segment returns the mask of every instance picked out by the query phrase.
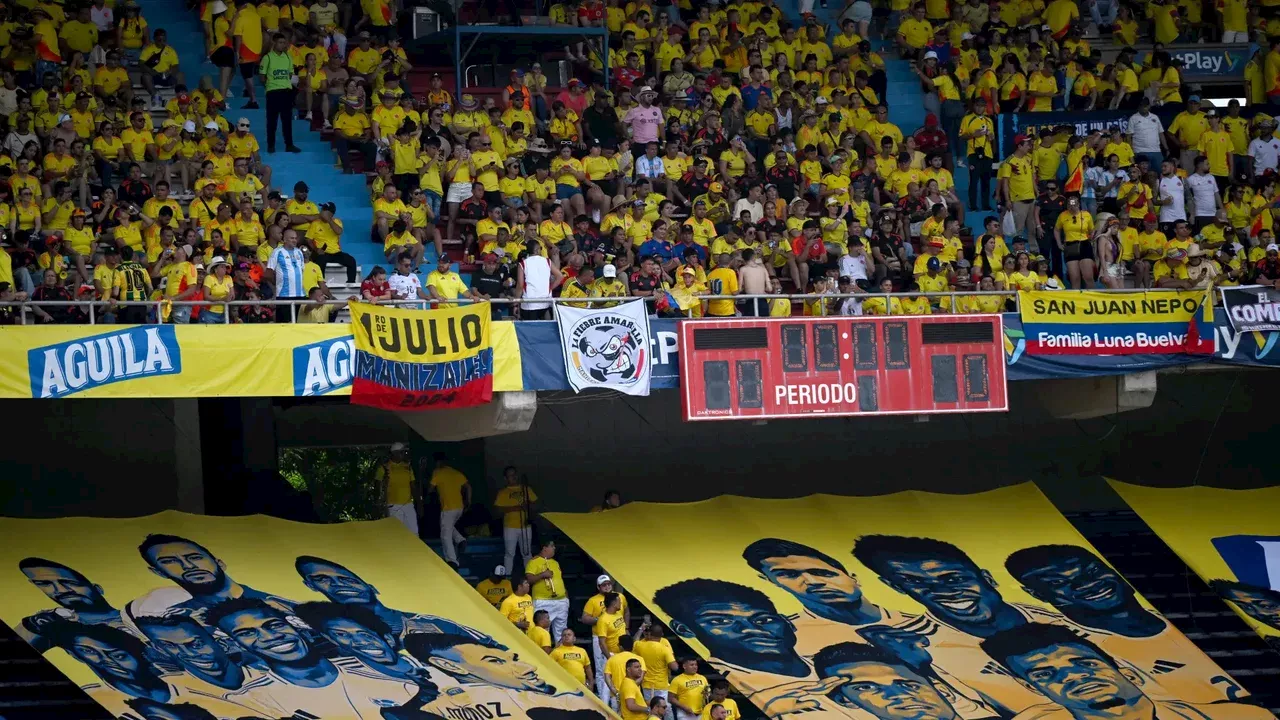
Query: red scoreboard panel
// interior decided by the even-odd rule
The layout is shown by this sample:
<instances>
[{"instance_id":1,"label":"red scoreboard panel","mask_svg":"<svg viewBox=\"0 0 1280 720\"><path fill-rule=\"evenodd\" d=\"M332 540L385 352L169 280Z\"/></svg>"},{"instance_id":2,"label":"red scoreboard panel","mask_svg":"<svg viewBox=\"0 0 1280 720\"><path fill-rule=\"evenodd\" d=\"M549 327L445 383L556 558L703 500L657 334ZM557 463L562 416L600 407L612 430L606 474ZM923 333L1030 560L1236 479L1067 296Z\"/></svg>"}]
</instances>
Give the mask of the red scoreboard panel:
<instances>
[{"instance_id":1,"label":"red scoreboard panel","mask_svg":"<svg viewBox=\"0 0 1280 720\"><path fill-rule=\"evenodd\" d=\"M679 346L685 420L766 419L821 415L838 416L1004 411L1008 409L1002 322L1000 315L952 316L826 317L683 321L680 325Z\"/></svg>"}]
</instances>

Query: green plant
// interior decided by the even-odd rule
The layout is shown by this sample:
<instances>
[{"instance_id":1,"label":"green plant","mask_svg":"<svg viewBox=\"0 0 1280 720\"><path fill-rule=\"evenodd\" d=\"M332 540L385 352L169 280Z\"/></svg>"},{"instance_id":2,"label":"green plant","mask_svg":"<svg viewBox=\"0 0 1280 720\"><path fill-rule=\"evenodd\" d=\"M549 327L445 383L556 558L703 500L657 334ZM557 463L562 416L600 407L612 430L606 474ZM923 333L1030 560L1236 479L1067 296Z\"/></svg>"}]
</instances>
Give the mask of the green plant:
<instances>
[{"instance_id":1,"label":"green plant","mask_svg":"<svg viewBox=\"0 0 1280 720\"><path fill-rule=\"evenodd\" d=\"M325 523L384 518L386 512L379 490L373 480L376 468L386 459L386 448L379 446L356 446L333 448L292 448L280 450L279 467L282 477L299 492L310 492L317 513Z\"/></svg>"}]
</instances>

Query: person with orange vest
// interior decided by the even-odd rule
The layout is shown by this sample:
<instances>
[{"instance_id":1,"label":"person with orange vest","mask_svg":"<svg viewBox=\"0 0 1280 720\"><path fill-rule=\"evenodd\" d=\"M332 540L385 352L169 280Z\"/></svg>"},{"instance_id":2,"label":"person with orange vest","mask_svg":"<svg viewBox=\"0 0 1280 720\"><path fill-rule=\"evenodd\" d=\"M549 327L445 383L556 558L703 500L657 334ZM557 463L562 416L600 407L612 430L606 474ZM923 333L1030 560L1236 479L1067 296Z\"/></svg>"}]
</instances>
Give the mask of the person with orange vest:
<instances>
[{"instance_id":1,"label":"person with orange vest","mask_svg":"<svg viewBox=\"0 0 1280 720\"><path fill-rule=\"evenodd\" d=\"M519 110L532 111L532 99L531 94L524 81L525 71L519 68L511 70L511 81L503 90L502 100L505 106Z\"/></svg>"}]
</instances>

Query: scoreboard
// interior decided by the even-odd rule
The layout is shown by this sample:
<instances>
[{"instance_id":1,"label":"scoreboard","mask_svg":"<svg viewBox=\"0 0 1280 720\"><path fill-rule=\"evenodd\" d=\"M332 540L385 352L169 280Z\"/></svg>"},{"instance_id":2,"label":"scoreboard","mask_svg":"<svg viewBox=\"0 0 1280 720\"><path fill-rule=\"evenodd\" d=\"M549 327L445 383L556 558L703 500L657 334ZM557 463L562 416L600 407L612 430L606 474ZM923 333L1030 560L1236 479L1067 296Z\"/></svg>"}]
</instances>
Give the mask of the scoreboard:
<instances>
[{"instance_id":1,"label":"scoreboard","mask_svg":"<svg viewBox=\"0 0 1280 720\"><path fill-rule=\"evenodd\" d=\"M757 318L681 321L679 336L682 402L686 421L803 417L1007 411L1008 404L1001 315L936 316Z\"/></svg>"}]
</instances>

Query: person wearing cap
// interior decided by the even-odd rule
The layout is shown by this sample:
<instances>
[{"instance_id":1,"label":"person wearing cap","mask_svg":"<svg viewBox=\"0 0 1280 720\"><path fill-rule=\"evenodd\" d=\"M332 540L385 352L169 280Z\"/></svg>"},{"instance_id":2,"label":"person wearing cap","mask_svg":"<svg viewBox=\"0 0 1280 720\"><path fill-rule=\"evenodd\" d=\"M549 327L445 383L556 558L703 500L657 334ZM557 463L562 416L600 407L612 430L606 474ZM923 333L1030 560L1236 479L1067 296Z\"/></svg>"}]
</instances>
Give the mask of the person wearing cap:
<instances>
[{"instance_id":1,"label":"person wearing cap","mask_svg":"<svg viewBox=\"0 0 1280 720\"><path fill-rule=\"evenodd\" d=\"M396 442L391 445L389 455L377 468L374 475L374 481L387 511L387 516L397 519L416 536L419 532L418 523L425 509L421 484L415 474L408 447L404 442Z\"/></svg>"},{"instance_id":2,"label":"person wearing cap","mask_svg":"<svg viewBox=\"0 0 1280 720\"><path fill-rule=\"evenodd\" d=\"M222 301L235 299L234 281L230 274L229 265L225 257L217 256L212 259L203 282L203 300ZM222 304L213 304L202 309L199 320L203 324L221 324L226 322L226 306Z\"/></svg>"},{"instance_id":3,"label":"person wearing cap","mask_svg":"<svg viewBox=\"0 0 1280 720\"><path fill-rule=\"evenodd\" d=\"M1152 267L1165 256L1168 244L1167 236L1158 227L1158 218L1154 213L1148 212L1142 218L1142 227L1133 239L1132 261L1130 268L1139 287L1150 287ZM1126 250L1126 258L1130 252Z\"/></svg>"},{"instance_id":4,"label":"person wearing cap","mask_svg":"<svg viewBox=\"0 0 1280 720\"><path fill-rule=\"evenodd\" d=\"M365 169L373 167L376 153L376 146L373 141L372 121L358 98L344 98L340 104L340 109L332 120L334 134L335 148L345 174L351 174L353 169L349 155L351 150L358 150L363 157Z\"/></svg>"},{"instance_id":5,"label":"person wearing cap","mask_svg":"<svg viewBox=\"0 0 1280 720\"><path fill-rule=\"evenodd\" d=\"M437 258L437 267L429 273L426 282L426 288L432 299L437 301L436 308L454 307L453 303L445 302L455 300L460 297L465 297L474 300L480 299L475 290L468 287L459 274L452 269L452 262L448 255L442 255Z\"/></svg>"},{"instance_id":6,"label":"person wearing cap","mask_svg":"<svg viewBox=\"0 0 1280 720\"><path fill-rule=\"evenodd\" d=\"M1200 96L1193 95L1188 98L1186 109L1176 115L1168 129L1169 138L1174 141L1170 147L1178 151L1179 166L1187 172L1195 172L1195 158L1201 154L1198 148L1201 137L1209 128L1208 117L1201 110Z\"/></svg>"},{"instance_id":7,"label":"person wearing cap","mask_svg":"<svg viewBox=\"0 0 1280 720\"><path fill-rule=\"evenodd\" d=\"M1251 178L1260 178L1268 172L1275 172L1280 170L1280 139L1274 135L1277 125L1276 119L1270 119L1259 122L1257 126L1258 136L1250 142L1247 149L1248 163L1251 167ZM1268 65L1271 65L1271 56L1280 57L1280 50L1277 50L1277 44L1272 42L1272 51L1268 59ZM1280 74L1280 66L1275 71ZM1276 103L1275 95L1271 102Z\"/></svg>"},{"instance_id":8,"label":"person wearing cap","mask_svg":"<svg viewBox=\"0 0 1280 720\"><path fill-rule=\"evenodd\" d=\"M288 50L288 40L282 33L276 33L272 38L271 50L260 58L257 70L262 77L266 98L266 137L268 153L275 153L277 123L281 124L286 150L291 153L301 153L293 141L293 112L298 78L294 61ZM250 97L250 103L246 108L257 107ZM246 80L247 87L252 85Z\"/></svg>"},{"instance_id":9,"label":"person wearing cap","mask_svg":"<svg viewBox=\"0 0 1280 720\"><path fill-rule=\"evenodd\" d=\"M1153 287L1167 289L1191 289L1193 284L1189 276L1186 262L1188 254L1187 250L1180 247L1170 247L1165 253L1162 259L1156 261L1153 271Z\"/></svg>"},{"instance_id":10,"label":"person wearing cap","mask_svg":"<svg viewBox=\"0 0 1280 720\"><path fill-rule=\"evenodd\" d=\"M504 600L513 593L513 589L507 568L502 565L496 565L489 576L481 580L476 586L477 592L496 609L500 608Z\"/></svg>"},{"instance_id":11,"label":"person wearing cap","mask_svg":"<svg viewBox=\"0 0 1280 720\"><path fill-rule=\"evenodd\" d=\"M1003 161L998 174L999 182L998 193L1002 202L1007 210L1013 210L1016 232L1020 234L1025 231L1030 245L1035 249L1038 236L1038 229L1033 221L1033 211L1035 207L1036 190L1034 161L1031 154L1032 139L1024 135L1019 135L1014 138L1015 152Z\"/></svg>"}]
</instances>

